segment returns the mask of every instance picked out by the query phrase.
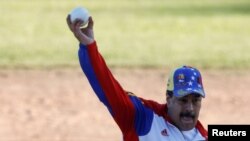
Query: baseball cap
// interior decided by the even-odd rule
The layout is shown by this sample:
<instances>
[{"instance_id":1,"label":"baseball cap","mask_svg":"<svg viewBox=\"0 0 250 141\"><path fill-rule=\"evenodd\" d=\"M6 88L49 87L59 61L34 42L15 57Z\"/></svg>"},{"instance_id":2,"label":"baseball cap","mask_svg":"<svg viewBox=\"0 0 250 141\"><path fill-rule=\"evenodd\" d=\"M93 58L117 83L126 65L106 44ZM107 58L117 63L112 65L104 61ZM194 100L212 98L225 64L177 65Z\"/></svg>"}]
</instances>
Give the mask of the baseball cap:
<instances>
[{"instance_id":1,"label":"baseball cap","mask_svg":"<svg viewBox=\"0 0 250 141\"><path fill-rule=\"evenodd\" d=\"M202 96L203 97L205 97L205 94L202 82L202 78L200 73L198 69L191 67L187 66L183 66L181 67L176 69L171 72L169 78L168 77L167 89L168 91L172 91L174 96L178 97L182 97L191 94L198 94Z\"/></svg>"}]
</instances>

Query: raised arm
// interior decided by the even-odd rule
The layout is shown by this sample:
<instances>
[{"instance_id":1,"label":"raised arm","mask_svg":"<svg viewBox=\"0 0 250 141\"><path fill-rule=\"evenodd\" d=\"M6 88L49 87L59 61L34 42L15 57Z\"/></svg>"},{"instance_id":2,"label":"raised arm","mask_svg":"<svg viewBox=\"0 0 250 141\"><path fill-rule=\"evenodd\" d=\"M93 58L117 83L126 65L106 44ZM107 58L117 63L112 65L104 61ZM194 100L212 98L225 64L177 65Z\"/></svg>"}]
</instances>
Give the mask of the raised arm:
<instances>
[{"instance_id":1,"label":"raised arm","mask_svg":"<svg viewBox=\"0 0 250 141\"><path fill-rule=\"evenodd\" d=\"M93 28L93 21L90 16L88 27L80 30L80 25L81 21L77 21L73 23L71 23L68 16L67 20L69 27L76 37L80 43L80 47L78 52L80 64L92 87L101 102L102 101L104 103L115 120L124 134L128 134L131 132L140 132L145 131L142 126L149 126L142 123L151 124L152 117L152 112L147 109L145 109L140 100L136 97L132 96L128 96L126 92L120 85L113 76L106 64L104 59L98 51L97 45L94 39ZM148 116L150 118L144 118Z\"/></svg>"}]
</instances>

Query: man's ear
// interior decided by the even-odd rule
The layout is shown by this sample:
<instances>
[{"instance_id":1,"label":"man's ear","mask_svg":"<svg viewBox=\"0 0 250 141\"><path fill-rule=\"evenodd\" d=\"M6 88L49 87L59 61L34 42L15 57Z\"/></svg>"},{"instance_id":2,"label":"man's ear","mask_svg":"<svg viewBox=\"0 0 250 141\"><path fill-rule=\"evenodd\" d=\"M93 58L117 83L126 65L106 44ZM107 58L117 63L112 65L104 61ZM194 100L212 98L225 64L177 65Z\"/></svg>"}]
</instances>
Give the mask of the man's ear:
<instances>
[{"instance_id":1,"label":"man's ear","mask_svg":"<svg viewBox=\"0 0 250 141\"><path fill-rule=\"evenodd\" d=\"M167 95L166 100L168 104L171 102L171 98L173 98L171 96Z\"/></svg>"}]
</instances>

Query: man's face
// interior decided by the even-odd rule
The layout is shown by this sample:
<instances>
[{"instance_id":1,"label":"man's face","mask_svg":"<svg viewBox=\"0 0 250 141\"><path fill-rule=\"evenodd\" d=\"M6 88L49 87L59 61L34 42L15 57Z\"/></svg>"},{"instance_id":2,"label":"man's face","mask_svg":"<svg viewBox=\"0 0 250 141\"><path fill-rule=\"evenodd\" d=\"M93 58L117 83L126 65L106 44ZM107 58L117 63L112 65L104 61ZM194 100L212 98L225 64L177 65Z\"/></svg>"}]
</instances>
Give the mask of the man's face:
<instances>
[{"instance_id":1,"label":"man's face","mask_svg":"<svg viewBox=\"0 0 250 141\"><path fill-rule=\"evenodd\" d=\"M180 130L184 131L189 130L195 127L196 124L198 119L201 106L202 97L200 95L194 94L190 94L188 95L180 98L173 96L171 97L167 97L168 109L168 114L174 123Z\"/></svg>"}]
</instances>

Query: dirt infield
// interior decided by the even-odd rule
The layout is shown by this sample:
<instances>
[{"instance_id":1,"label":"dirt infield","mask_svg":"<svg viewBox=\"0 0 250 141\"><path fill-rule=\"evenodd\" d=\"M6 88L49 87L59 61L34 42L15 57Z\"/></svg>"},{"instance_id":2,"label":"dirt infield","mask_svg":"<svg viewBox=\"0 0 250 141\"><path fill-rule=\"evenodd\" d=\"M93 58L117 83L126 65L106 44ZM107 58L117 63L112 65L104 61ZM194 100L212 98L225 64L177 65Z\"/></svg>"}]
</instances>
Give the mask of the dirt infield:
<instances>
[{"instance_id":1,"label":"dirt infield","mask_svg":"<svg viewBox=\"0 0 250 141\"><path fill-rule=\"evenodd\" d=\"M80 68L78 69L72 69L32 70L0 70L0 141L121 141L121 135L117 126L111 118L106 109L99 101L94 94ZM250 77L249 70L242 71L218 70L205 71L201 70L203 77L203 81L207 97L204 99L200 117L205 126L208 124L250 124L250 94L249 90L250 82ZM165 102L166 79L169 72L163 69L118 69L113 68L112 71L117 79L125 89L133 92L139 96L149 99L155 100L161 103Z\"/></svg>"}]
</instances>

